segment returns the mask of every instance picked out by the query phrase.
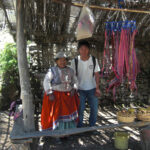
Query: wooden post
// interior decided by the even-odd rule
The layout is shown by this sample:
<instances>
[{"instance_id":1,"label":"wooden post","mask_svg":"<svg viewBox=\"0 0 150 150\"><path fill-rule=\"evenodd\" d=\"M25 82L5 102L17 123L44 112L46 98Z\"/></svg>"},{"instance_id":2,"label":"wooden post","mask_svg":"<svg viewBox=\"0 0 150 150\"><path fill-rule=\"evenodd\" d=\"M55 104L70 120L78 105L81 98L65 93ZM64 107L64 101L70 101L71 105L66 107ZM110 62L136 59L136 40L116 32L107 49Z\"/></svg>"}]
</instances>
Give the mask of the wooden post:
<instances>
[{"instance_id":1,"label":"wooden post","mask_svg":"<svg viewBox=\"0 0 150 150\"><path fill-rule=\"evenodd\" d=\"M18 64L20 80L21 92L21 98L23 102L23 112L24 128L26 132L34 131L35 130L34 119L34 112L33 101L33 97L31 91L30 79L29 74L27 58L26 49L26 41L24 31L24 23L25 25L24 18L24 0L17 0L16 4L17 14L17 39L17 50Z\"/></svg>"},{"instance_id":2,"label":"wooden post","mask_svg":"<svg viewBox=\"0 0 150 150\"><path fill-rule=\"evenodd\" d=\"M150 126L146 126L148 127L143 128L140 133L141 141L141 146L142 150L150 150Z\"/></svg>"}]
</instances>

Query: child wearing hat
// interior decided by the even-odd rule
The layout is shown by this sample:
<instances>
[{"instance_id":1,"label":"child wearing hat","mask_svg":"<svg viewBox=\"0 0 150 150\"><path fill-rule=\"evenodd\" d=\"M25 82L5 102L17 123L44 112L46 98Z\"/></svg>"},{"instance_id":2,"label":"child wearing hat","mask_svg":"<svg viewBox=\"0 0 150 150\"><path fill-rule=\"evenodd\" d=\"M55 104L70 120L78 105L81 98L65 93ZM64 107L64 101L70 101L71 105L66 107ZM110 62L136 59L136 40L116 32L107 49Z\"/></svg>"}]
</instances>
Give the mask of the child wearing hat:
<instances>
[{"instance_id":1,"label":"child wearing hat","mask_svg":"<svg viewBox=\"0 0 150 150\"><path fill-rule=\"evenodd\" d=\"M45 130L49 130L75 128L77 123L78 117L78 113L79 99L76 90L78 88L78 84L77 79L74 73L73 69L67 66L67 63L68 59L64 52L58 52L55 58L56 66L50 68L45 76L43 84L45 93L44 95L42 108L41 117L41 121L42 129Z\"/></svg>"}]
</instances>

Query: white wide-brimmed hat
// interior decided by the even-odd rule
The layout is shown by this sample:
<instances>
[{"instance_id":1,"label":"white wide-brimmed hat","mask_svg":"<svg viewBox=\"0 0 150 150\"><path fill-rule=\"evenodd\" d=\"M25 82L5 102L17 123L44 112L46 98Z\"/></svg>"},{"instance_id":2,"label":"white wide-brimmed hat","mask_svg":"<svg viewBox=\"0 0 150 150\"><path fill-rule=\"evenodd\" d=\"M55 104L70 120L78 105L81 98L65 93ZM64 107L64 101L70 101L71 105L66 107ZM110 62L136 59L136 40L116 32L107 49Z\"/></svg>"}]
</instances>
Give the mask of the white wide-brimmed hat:
<instances>
[{"instance_id":1,"label":"white wide-brimmed hat","mask_svg":"<svg viewBox=\"0 0 150 150\"><path fill-rule=\"evenodd\" d=\"M54 58L56 60L60 58L64 58L68 59L67 54L66 56L65 52L59 51L61 52L58 52Z\"/></svg>"}]
</instances>

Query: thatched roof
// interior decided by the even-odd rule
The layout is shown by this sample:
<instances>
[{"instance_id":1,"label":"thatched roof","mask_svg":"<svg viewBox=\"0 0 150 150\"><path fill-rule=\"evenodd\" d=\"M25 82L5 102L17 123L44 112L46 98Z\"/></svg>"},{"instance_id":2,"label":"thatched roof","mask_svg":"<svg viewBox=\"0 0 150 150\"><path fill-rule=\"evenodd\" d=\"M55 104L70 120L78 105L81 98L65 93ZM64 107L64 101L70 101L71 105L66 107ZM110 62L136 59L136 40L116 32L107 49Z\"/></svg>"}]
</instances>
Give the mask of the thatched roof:
<instances>
[{"instance_id":1,"label":"thatched roof","mask_svg":"<svg viewBox=\"0 0 150 150\"><path fill-rule=\"evenodd\" d=\"M37 43L43 43L47 44L52 43L62 43L71 42L75 41L75 32L77 25L78 20L80 13L82 7L74 6L74 3L84 4L84 0L77 1L73 0L45 0L41 1L33 0L25 0L25 21L26 23L25 28L27 37L29 40L33 40ZM119 14L118 18L116 18L117 14L115 11L104 10L96 9L92 9L96 18L96 25L93 37L91 40L98 42L103 41L104 37L104 30L106 21L116 20L121 20L121 11ZM125 14L129 20L137 20L138 34L137 39L150 40L150 32L148 32L150 28L150 19L149 14L139 13L135 13L125 12ZM1 15L0 20L1 24L4 20L4 14L11 30L13 34L16 28L15 22L16 24L15 13L16 13L15 9L16 1L14 0L0 0L0 6L1 10L0 11ZM133 10L143 10L145 11L150 9L150 1L148 0L143 1L137 0L125 0L125 3L123 7ZM89 0L89 5L101 6L102 7L117 8L118 6L117 0L103 0L99 1L95 0Z\"/></svg>"},{"instance_id":2,"label":"thatched roof","mask_svg":"<svg viewBox=\"0 0 150 150\"><path fill-rule=\"evenodd\" d=\"M103 50L104 43L104 39L105 21L118 21L122 20L122 11L118 11L118 0L79 0L81 1L73 0L24 0L25 14L25 32L27 39L35 42L37 46L30 47L32 53L34 51L36 62L37 60L39 70L42 68L48 68L50 64L53 64L52 58L55 52L63 48L67 51L70 51L72 56L75 55L74 48L69 49L68 42L72 46L76 40L75 34L77 26L78 21L82 7L85 2L89 2L89 6L90 6L95 16L96 20L96 24L93 36L88 39L92 45L93 48L98 50L94 52L97 57L101 56L98 52L99 50ZM137 24L138 33L135 40L136 44L144 45L144 43L150 41L150 0L124 0L125 3L121 6L126 9L124 13L128 20L136 20ZM1 29L6 22L15 40L16 36L16 0L0 0L0 27Z\"/></svg>"}]
</instances>

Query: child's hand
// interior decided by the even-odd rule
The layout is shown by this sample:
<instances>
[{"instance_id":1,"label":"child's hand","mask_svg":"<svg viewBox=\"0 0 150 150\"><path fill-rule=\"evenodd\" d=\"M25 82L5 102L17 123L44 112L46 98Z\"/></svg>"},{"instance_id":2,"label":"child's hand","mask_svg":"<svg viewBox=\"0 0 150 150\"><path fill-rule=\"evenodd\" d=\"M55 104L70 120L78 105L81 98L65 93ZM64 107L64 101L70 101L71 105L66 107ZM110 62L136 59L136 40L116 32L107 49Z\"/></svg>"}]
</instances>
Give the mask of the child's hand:
<instances>
[{"instance_id":1,"label":"child's hand","mask_svg":"<svg viewBox=\"0 0 150 150\"><path fill-rule=\"evenodd\" d=\"M101 92L99 88L96 88L95 95L96 97L100 97L101 96Z\"/></svg>"},{"instance_id":2,"label":"child's hand","mask_svg":"<svg viewBox=\"0 0 150 150\"><path fill-rule=\"evenodd\" d=\"M55 97L53 93L52 93L47 96L49 96L49 100L52 101L56 98Z\"/></svg>"},{"instance_id":3,"label":"child's hand","mask_svg":"<svg viewBox=\"0 0 150 150\"><path fill-rule=\"evenodd\" d=\"M75 89L72 89L70 92L70 96L73 97L75 93Z\"/></svg>"}]
</instances>

